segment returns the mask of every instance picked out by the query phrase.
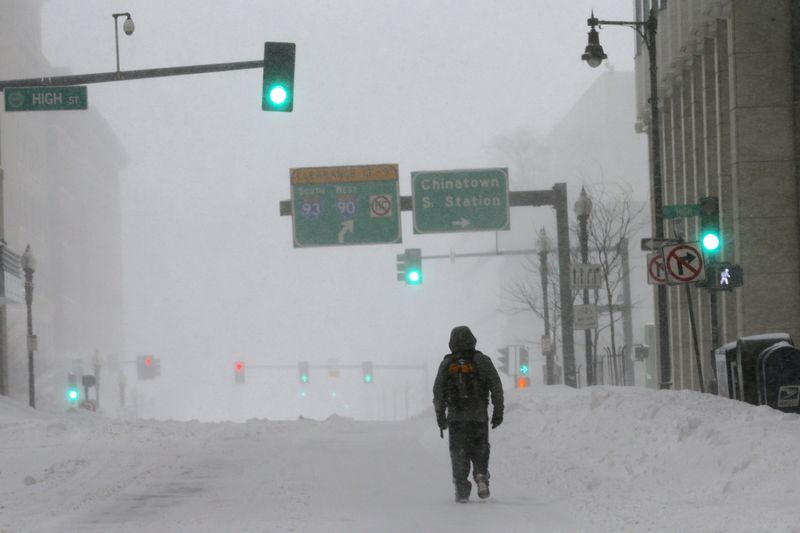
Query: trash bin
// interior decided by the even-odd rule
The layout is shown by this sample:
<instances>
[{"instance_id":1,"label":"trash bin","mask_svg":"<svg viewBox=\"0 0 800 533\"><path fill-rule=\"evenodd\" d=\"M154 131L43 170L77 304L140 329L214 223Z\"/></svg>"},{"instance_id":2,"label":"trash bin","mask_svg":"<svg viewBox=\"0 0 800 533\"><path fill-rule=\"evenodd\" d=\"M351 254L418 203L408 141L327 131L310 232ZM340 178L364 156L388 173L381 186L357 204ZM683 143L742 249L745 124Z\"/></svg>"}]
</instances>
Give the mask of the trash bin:
<instances>
[{"instance_id":1,"label":"trash bin","mask_svg":"<svg viewBox=\"0 0 800 533\"><path fill-rule=\"evenodd\" d=\"M786 333L771 333L739 338L736 343L735 365L729 365L728 369L732 374L729 380L732 387L731 397L756 405L760 405L757 378L757 369L758 357L763 351L777 343L786 343L793 347L793 342L790 335Z\"/></svg>"},{"instance_id":2,"label":"trash bin","mask_svg":"<svg viewBox=\"0 0 800 533\"><path fill-rule=\"evenodd\" d=\"M759 404L766 404L773 408L792 413L800 413L800 350L792 346L787 342L780 342L767 348L760 353L757 359L757 390Z\"/></svg>"}]
</instances>

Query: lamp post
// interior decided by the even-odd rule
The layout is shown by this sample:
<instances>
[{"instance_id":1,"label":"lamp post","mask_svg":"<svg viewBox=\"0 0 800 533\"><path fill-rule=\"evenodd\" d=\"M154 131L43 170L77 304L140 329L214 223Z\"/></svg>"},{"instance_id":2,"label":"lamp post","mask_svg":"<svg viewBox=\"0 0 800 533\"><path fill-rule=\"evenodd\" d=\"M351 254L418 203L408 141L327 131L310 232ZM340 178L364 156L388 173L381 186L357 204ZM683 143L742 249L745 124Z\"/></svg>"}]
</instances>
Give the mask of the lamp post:
<instances>
[{"instance_id":1,"label":"lamp post","mask_svg":"<svg viewBox=\"0 0 800 533\"><path fill-rule=\"evenodd\" d=\"M546 232L545 228L541 228L537 242L538 251L540 262L540 270L543 298L544 336L550 339L549 305L548 296L548 254L551 246L551 242ZM548 346L545 347L544 353L546 360L546 384L550 385L554 383L554 363L553 358L555 351L554 343L551 338Z\"/></svg>"},{"instance_id":2,"label":"lamp post","mask_svg":"<svg viewBox=\"0 0 800 533\"><path fill-rule=\"evenodd\" d=\"M588 263L588 234L587 227L592 208L592 202L583 186L578 199L574 205L574 211L577 216L579 223L579 240L582 265ZM592 349L592 335L590 329L585 329L586 370L587 374L587 386L595 385ZM589 288L584 288L582 292L582 298L584 306L589 304Z\"/></svg>"},{"instance_id":3,"label":"lamp post","mask_svg":"<svg viewBox=\"0 0 800 533\"><path fill-rule=\"evenodd\" d=\"M126 18L123 24L123 30L126 35L130 35L135 31L135 26L130 14L131 13L121 13L111 14L114 19L115 30L116 64L116 73L120 72L119 52L118 35L118 25L117 18L124 15Z\"/></svg>"},{"instance_id":4,"label":"lamp post","mask_svg":"<svg viewBox=\"0 0 800 533\"><path fill-rule=\"evenodd\" d=\"M650 104L650 119L649 136L651 157L652 189L651 205L654 229L654 240L664 240L662 166L661 162L660 117L658 107L656 45L657 16L652 8L648 17L645 21L612 21L598 20L593 13L586 23L591 27L588 36L588 44L581 58L594 68L600 65L607 56L599 42L599 36L594 27L604 25L617 25L630 27L641 36L649 52ZM666 285L657 285L657 308L659 333L660 388L667 389L672 387L671 368L671 358L669 348L669 330Z\"/></svg>"},{"instance_id":5,"label":"lamp post","mask_svg":"<svg viewBox=\"0 0 800 533\"><path fill-rule=\"evenodd\" d=\"M33 290L33 275L35 270L36 262L29 245L28 244L21 258L22 266L25 276L25 289L27 312L27 338L29 385L29 406L35 409L34 352L36 348L36 341L33 332L32 312Z\"/></svg>"}]
</instances>

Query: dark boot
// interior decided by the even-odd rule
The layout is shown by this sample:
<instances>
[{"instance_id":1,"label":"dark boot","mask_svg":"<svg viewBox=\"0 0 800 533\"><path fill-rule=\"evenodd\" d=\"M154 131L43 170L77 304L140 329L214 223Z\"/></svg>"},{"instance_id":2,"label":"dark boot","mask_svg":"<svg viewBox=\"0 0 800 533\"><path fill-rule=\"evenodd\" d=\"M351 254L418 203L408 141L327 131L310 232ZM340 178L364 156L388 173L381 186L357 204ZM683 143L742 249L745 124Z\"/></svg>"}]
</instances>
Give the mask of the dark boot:
<instances>
[{"instance_id":1,"label":"dark boot","mask_svg":"<svg viewBox=\"0 0 800 533\"><path fill-rule=\"evenodd\" d=\"M488 498L490 494L489 487L489 483L488 476L484 474L477 474L475 477L477 488L477 493L479 498L484 499Z\"/></svg>"},{"instance_id":2,"label":"dark boot","mask_svg":"<svg viewBox=\"0 0 800 533\"><path fill-rule=\"evenodd\" d=\"M468 480L463 482L456 482L455 485L456 494L455 497L455 501L459 503L464 503L468 502L471 490L471 484Z\"/></svg>"}]
</instances>

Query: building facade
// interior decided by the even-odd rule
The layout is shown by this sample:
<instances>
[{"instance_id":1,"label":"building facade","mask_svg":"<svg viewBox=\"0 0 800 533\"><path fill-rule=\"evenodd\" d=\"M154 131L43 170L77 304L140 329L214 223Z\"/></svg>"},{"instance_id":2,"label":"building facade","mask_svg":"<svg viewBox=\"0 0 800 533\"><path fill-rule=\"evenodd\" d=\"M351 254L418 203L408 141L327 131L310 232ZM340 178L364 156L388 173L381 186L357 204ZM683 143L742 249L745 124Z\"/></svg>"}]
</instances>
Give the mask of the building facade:
<instances>
[{"instance_id":1,"label":"building facade","mask_svg":"<svg viewBox=\"0 0 800 533\"><path fill-rule=\"evenodd\" d=\"M722 243L719 260L742 265L744 286L716 294L718 335L712 340L712 299L708 290L693 285L668 287L671 375L661 377L675 389L701 389L701 385L690 320L689 305L694 312L703 382L707 391L713 377L710 350L743 336L783 331L800 341L800 224L798 219L799 193L800 117L798 113L800 66L800 3L790 0L635 0L634 5L637 20L644 20L652 8L657 15L657 61L664 204L696 204L703 195L719 197ZM639 129L648 130L650 122L650 67L645 43L637 38L636 79ZM697 239L697 218L665 220L665 237L683 234L687 242Z\"/></svg>"},{"instance_id":2,"label":"building facade","mask_svg":"<svg viewBox=\"0 0 800 533\"><path fill-rule=\"evenodd\" d=\"M123 353L123 316L120 195L119 171L126 161L124 151L101 116L91 109L91 100L88 110L76 111L0 112L0 141L3 188L1 217L5 220L4 237L9 248L20 254L29 243L37 261L33 284L33 328L39 342L35 356L37 408L64 409L67 372L93 374L95 362L99 362L107 405L117 405L115 395L117 374L110 371ZM42 53L41 26L41 0L9 3L0 20L0 79L6 80L68 74L49 63ZM7 363L4 375L8 395L21 401L28 399L28 369L26 305L9 304L5 306Z\"/></svg>"}]
</instances>

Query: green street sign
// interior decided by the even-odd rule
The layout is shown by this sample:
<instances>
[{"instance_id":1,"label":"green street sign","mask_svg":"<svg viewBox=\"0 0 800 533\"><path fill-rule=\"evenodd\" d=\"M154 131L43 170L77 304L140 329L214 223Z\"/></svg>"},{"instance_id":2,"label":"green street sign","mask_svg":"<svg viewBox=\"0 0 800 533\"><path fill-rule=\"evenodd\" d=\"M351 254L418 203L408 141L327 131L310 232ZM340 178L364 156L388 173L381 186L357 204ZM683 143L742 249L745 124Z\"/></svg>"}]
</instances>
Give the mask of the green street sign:
<instances>
[{"instance_id":1,"label":"green street sign","mask_svg":"<svg viewBox=\"0 0 800 533\"><path fill-rule=\"evenodd\" d=\"M700 212L700 204L684 204L682 205L665 205L662 209L663 217L667 219L699 216Z\"/></svg>"},{"instance_id":2,"label":"green street sign","mask_svg":"<svg viewBox=\"0 0 800 533\"><path fill-rule=\"evenodd\" d=\"M299 168L290 169L294 247L333 246L360 244L399 243L401 238L398 167L395 163L378 165Z\"/></svg>"},{"instance_id":3,"label":"green street sign","mask_svg":"<svg viewBox=\"0 0 800 533\"><path fill-rule=\"evenodd\" d=\"M494 231L510 229L508 191L508 172L506 168L411 172L414 232L419 234L476 231Z\"/></svg>"},{"instance_id":4,"label":"green street sign","mask_svg":"<svg viewBox=\"0 0 800 533\"><path fill-rule=\"evenodd\" d=\"M88 109L87 86L55 86L53 87L8 87L4 89L5 107L5 112L22 111L82 110Z\"/></svg>"}]
</instances>

